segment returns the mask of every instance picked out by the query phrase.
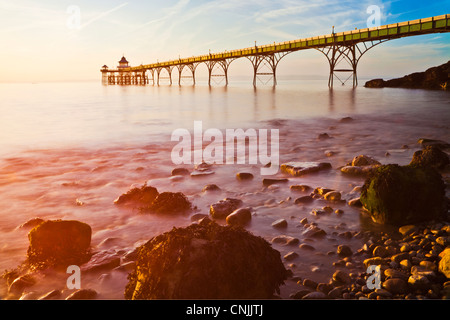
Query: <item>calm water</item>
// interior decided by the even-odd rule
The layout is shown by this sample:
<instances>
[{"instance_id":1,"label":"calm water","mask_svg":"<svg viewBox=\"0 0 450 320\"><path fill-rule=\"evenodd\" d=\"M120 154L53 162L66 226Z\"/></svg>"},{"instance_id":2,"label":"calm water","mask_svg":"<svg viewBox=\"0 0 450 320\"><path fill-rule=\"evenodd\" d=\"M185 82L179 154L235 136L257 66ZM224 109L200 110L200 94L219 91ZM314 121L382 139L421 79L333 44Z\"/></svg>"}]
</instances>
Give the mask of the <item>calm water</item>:
<instances>
[{"instance_id":1,"label":"calm water","mask_svg":"<svg viewBox=\"0 0 450 320\"><path fill-rule=\"evenodd\" d=\"M328 204L319 200L303 207L292 203L299 194L294 194L288 189L291 184L307 184L314 188L320 186L340 190L346 200L359 195L350 193L355 186L362 185L363 179L343 176L337 169L359 154L368 154L383 163L407 164L418 147L417 140L424 137L450 141L450 95L446 92L394 89L339 88L329 91L325 81L280 81L276 88L262 86L255 89L248 83L233 83L227 87L187 86L154 86L138 87L103 86L98 83L68 83L0 84L0 193L3 199L0 203L0 270L13 268L25 258L28 245L27 231L16 227L33 217L49 219L76 219L90 224L93 229L92 244L95 250L130 250L159 233L191 223L189 216L166 217L151 215L140 215L128 209L115 207L112 201L134 184L140 185L147 181L161 191L183 191L201 213L208 213L209 205L226 197L237 197L253 208L254 216L247 230L268 240L279 234L291 235L314 246L316 251L304 253L297 247L273 246L283 254L296 250L301 256L289 263L295 275L327 283L335 269L331 265L338 257L326 255L330 251L335 251L338 244L347 243L356 251L361 244L359 239L344 240L337 235L345 231L358 231L369 226L358 210L344 204L332 205L345 211L342 216L331 215L318 218L310 215L311 210ZM215 174L198 179L187 177L180 181L170 179L170 172L175 166L171 161L170 152L175 143L170 141L171 132L178 127L192 131L194 120L203 120L203 128L256 128L278 129L280 134L280 161L326 161L332 164L332 170L299 178L289 177L289 183L264 189L259 172L260 165L217 165L213 167ZM84 279L83 286L95 288L104 299L122 299L127 274L112 271L110 280L99 282L97 278ZM328 233L326 239L311 241L305 237L299 222L304 217L315 222ZM65 279L45 280L33 289L44 291L65 287ZM234 175L240 171L250 171L256 178L244 183L237 181ZM270 223L279 218L288 219L288 228L282 231L272 228ZM203 185L216 183L223 191L214 194L202 192ZM286 297L295 290L295 282L288 281L281 294ZM339 118L350 115L355 121L340 124ZM331 139L317 140L318 134L327 132ZM107 238L113 239L107 247L101 242ZM333 157L326 156L325 151L334 151Z\"/></svg>"}]
</instances>

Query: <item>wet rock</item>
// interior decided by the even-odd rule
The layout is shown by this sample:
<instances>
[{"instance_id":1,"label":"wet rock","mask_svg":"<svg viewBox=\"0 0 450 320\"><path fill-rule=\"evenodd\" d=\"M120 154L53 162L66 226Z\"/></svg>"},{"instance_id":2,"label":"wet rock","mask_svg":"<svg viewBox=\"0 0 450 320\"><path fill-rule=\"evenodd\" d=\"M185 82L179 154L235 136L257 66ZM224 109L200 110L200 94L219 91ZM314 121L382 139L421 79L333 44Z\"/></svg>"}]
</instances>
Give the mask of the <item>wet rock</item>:
<instances>
[{"instance_id":1,"label":"wet rock","mask_svg":"<svg viewBox=\"0 0 450 320\"><path fill-rule=\"evenodd\" d=\"M246 172L240 172L236 174L236 178L239 180L250 180L254 178L253 174Z\"/></svg>"},{"instance_id":2,"label":"wet rock","mask_svg":"<svg viewBox=\"0 0 450 320\"><path fill-rule=\"evenodd\" d=\"M113 250L107 250L101 251L96 253L92 255L91 259L85 264L80 268L83 273L93 272L97 272L111 270L120 265L120 255Z\"/></svg>"},{"instance_id":3,"label":"wet rock","mask_svg":"<svg viewBox=\"0 0 450 320\"><path fill-rule=\"evenodd\" d=\"M419 274L412 274L408 279L408 283L415 289L424 289L428 287L429 283L429 281L427 277Z\"/></svg>"},{"instance_id":4,"label":"wet rock","mask_svg":"<svg viewBox=\"0 0 450 320\"><path fill-rule=\"evenodd\" d=\"M450 278L450 248L447 248L439 254L439 257L441 257L441 259L439 262L439 272L443 274L448 278Z\"/></svg>"},{"instance_id":5,"label":"wet rock","mask_svg":"<svg viewBox=\"0 0 450 320\"><path fill-rule=\"evenodd\" d=\"M65 300L91 300L96 298L98 294L95 290L91 289L79 289L68 296Z\"/></svg>"},{"instance_id":6,"label":"wet rock","mask_svg":"<svg viewBox=\"0 0 450 320\"><path fill-rule=\"evenodd\" d=\"M90 226L82 222L74 220L48 220L37 226L30 231L28 235L29 241L29 245L27 253L28 258L28 262L33 269L41 269L49 267L61 268L65 268L70 265L81 265L89 260L91 256L90 249L91 237L92 231Z\"/></svg>"},{"instance_id":7,"label":"wet rock","mask_svg":"<svg viewBox=\"0 0 450 320\"><path fill-rule=\"evenodd\" d=\"M318 283L310 279L307 278L303 280L302 285L306 287L308 287L312 289L316 289L316 288L318 285Z\"/></svg>"},{"instance_id":8,"label":"wet rock","mask_svg":"<svg viewBox=\"0 0 450 320\"><path fill-rule=\"evenodd\" d=\"M275 221L271 224L272 226L272 227L281 229L282 228L286 228L288 225L287 221L284 219L279 219Z\"/></svg>"},{"instance_id":9,"label":"wet rock","mask_svg":"<svg viewBox=\"0 0 450 320\"><path fill-rule=\"evenodd\" d=\"M282 263L279 252L273 249L263 238L255 236L241 228L220 225L205 218L198 224L193 224L184 228L174 228L170 231L155 237L140 247L135 269L128 277L129 281L125 290L125 299L266 299L271 298L274 292L279 290L279 286L287 279L288 272Z\"/></svg>"},{"instance_id":10,"label":"wet rock","mask_svg":"<svg viewBox=\"0 0 450 320\"><path fill-rule=\"evenodd\" d=\"M290 298L293 299L301 299L306 295L312 292L311 291L310 289L303 289L301 290L300 290L290 295Z\"/></svg>"},{"instance_id":11,"label":"wet rock","mask_svg":"<svg viewBox=\"0 0 450 320\"><path fill-rule=\"evenodd\" d=\"M415 225L403 225L405 226L401 226L398 231L403 235L401 236L406 236L414 232L418 229Z\"/></svg>"},{"instance_id":12,"label":"wet rock","mask_svg":"<svg viewBox=\"0 0 450 320\"><path fill-rule=\"evenodd\" d=\"M295 259L299 256L297 253L292 251L292 252L287 253L283 258L287 261L291 261Z\"/></svg>"},{"instance_id":13,"label":"wet rock","mask_svg":"<svg viewBox=\"0 0 450 320\"><path fill-rule=\"evenodd\" d=\"M443 170L450 164L450 160L448 155L436 146L430 145L431 146L426 146L423 150L419 150L414 153L412 160L409 165L417 166L432 167L439 170Z\"/></svg>"},{"instance_id":14,"label":"wet rock","mask_svg":"<svg viewBox=\"0 0 450 320\"><path fill-rule=\"evenodd\" d=\"M339 245L337 248L337 254L340 256L345 257L352 256L353 253L350 247L346 245Z\"/></svg>"},{"instance_id":15,"label":"wet rock","mask_svg":"<svg viewBox=\"0 0 450 320\"><path fill-rule=\"evenodd\" d=\"M418 167L391 165L379 166L373 176L366 180L364 184L360 199L364 207L370 212L372 220L378 223L383 224L401 225L406 223L411 224L418 222L436 219L440 219L444 215L445 191L445 186L440 175L433 169Z\"/></svg>"},{"instance_id":16,"label":"wet rock","mask_svg":"<svg viewBox=\"0 0 450 320\"><path fill-rule=\"evenodd\" d=\"M202 219L206 217L208 217L208 215L207 214L197 213L195 214L193 214L190 218L191 221L197 221Z\"/></svg>"},{"instance_id":17,"label":"wet rock","mask_svg":"<svg viewBox=\"0 0 450 320\"><path fill-rule=\"evenodd\" d=\"M278 178L280 179L274 178L264 178L262 182L264 186L270 186L275 184L284 183L288 182L290 180L283 178Z\"/></svg>"},{"instance_id":18,"label":"wet rock","mask_svg":"<svg viewBox=\"0 0 450 320\"><path fill-rule=\"evenodd\" d=\"M333 281L337 282L339 284L347 284L351 282L351 279L349 275L345 272L341 270L339 270L335 272L332 277Z\"/></svg>"},{"instance_id":19,"label":"wet rock","mask_svg":"<svg viewBox=\"0 0 450 320\"><path fill-rule=\"evenodd\" d=\"M270 241L273 243L285 245L295 245L299 243L299 239L291 236L284 235L280 235L275 237Z\"/></svg>"},{"instance_id":20,"label":"wet rock","mask_svg":"<svg viewBox=\"0 0 450 320\"><path fill-rule=\"evenodd\" d=\"M322 133L318 135L318 140L323 140L331 138L327 133Z\"/></svg>"},{"instance_id":21,"label":"wet rock","mask_svg":"<svg viewBox=\"0 0 450 320\"><path fill-rule=\"evenodd\" d=\"M234 211L226 217L226 223L229 225L234 225L243 226L249 223L250 222L252 217L251 212L249 208L239 208Z\"/></svg>"},{"instance_id":22,"label":"wet rock","mask_svg":"<svg viewBox=\"0 0 450 320\"><path fill-rule=\"evenodd\" d=\"M194 171L190 173L190 176L193 178L197 178L210 175L215 173L213 172L215 171L203 170L201 171Z\"/></svg>"},{"instance_id":23,"label":"wet rock","mask_svg":"<svg viewBox=\"0 0 450 320\"><path fill-rule=\"evenodd\" d=\"M296 204L305 204L310 203L315 200L310 196L301 196L303 197L296 198L294 202Z\"/></svg>"},{"instance_id":24,"label":"wet rock","mask_svg":"<svg viewBox=\"0 0 450 320\"><path fill-rule=\"evenodd\" d=\"M310 186L306 185L291 185L290 188L291 191L306 192L312 189Z\"/></svg>"},{"instance_id":25,"label":"wet rock","mask_svg":"<svg viewBox=\"0 0 450 320\"><path fill-rule=\"evenodd\" d=\"M205 186L204 186L202 190L204 192L210 192L219 191L221 190L220 187L219 187L215 184L209 184Z\"/></svg>"},{"instance_id":26,"label":"wet rock","mask_svg":"<svg viewBox=\"0 0 450 320\"><path fill-rule=\"evenodd\" d=\"M331 191L325 194L324 195L324 199L328 201L340 201L341 199L341 193L336 191Z\"/></svg>"},{"instance_id":27,"label":"wet rock","mask_svg":"<svg viewBox=\"0 0 450 320\"><path fill-rule=\"evenodd\" d=\"M448 149L450 148L450 144L444 141L440 140L424 138L420 138L417 143L419 144L424 148L428 147L429 146L433 146L438 148L442 150Z\"/></svg>"},{"instance_id":28,"label":"wet rock","mask_svg":"<svg viewBox=\"0 0 450 320\"><path fill-rule=\"evenodd\" d=\"M315 249L314 247L308 244L303 243L299 245L299 248L303 250L312 251L316 250Z\"/></svg>"},{"instance_id":29,"label":"wet rock","mask_svg":"<svg viewBox=\"0 0 450 320\"><path fill-rule=\"evenodd\" d=\"M405 273L401 271L395 269L389 268L384 271L385 276L390 279L401 279L407 281L408 277L409 276Z\"/></svg>"},{"instance_id":30,"label":"wet rock","mask_svg":"<svg viewBox=\"0 0 450 320\"><path fill-rule=\"evenodd\" d=\"M340 169L341 172L345 174L359 176L368 176L376 170L379 166L380 165L369 165L365 166L345 166Z\"/></svg>"},{"instance_id":31,"label":"wet rock","mask_svg":"<svg viewBox=\"0 0 450 320\"><path fill-rule=\"evenodd\" d=\"M27 229L29 228L33 228L45 221L46 220L36 217L38 218L33 218L27 221L21 225L20 224L19 228L23 228Z\"/></svg>"},{"instance_id":32,"label":"wet rock","mask_svg":"<svg viewBox=\"0 0 450 320\"><path fill-rule=\"evenodd\" d=\"M436 243L444 247L450 246L450 237L447 236L447 237L442 236L435 239Z\"/></svg>"},{"instance_id":33,"label":"wet rock","mask_svg":"<svg viewBox=\"0 0 450 320\"><path fill-rule=\"evenodd\" d=\"M151 204L159 194L156 188L145 184L140 187L134 187L130 189L127 193L123 194L117 198L113 203L117 205L132 204L136 206L147 206Z\"/></svg>"},{"instance_id":34,"label":"wet rock","mask_svg":"<svg viewBox=\"0 0 450 320\"><path fill-rule=\"evenodd\" d=\"M383 282L382 286L388 291L393 294L404 294L408 292L408 284L404 279L400 278L392 278Z\"/></svg>"},{"instance_id":35,"label":"wet rock","mask_svg":"<svg viewBox=\"0 0 450 320\"><path fill-rule=\"evenodd\" d=\"M331 169L331 165L330 163L322 162L289 162L281 165L281 171L290 174L294 176L299 176L324 170Z\"/></svg>"},{"instance_id":36,"label":"wet rock","mask_svg":"<svg viewBox=\"0 0 450 320\"><path fill-rule=\"evenodd\" d=\"M354 119L352 117L346 116L348 117L344 117L339 120L339 123L346 123L353 122Z\"/></svg>"},{"instance_id":37,"label":"wet rock","mask_svg":"<svg viewBox=\"0 0 450 320\"><path fill-rule=\"evenodd\" d=\"M148 213L171 214L180 214L185 213L191 210L192 206L190 202L184 194L180 192L172 193L174 192L164 192L157 195L153 202L148 206L140 208L141 213Z\"/></svg>"},{"instance_id":38,"label":"wet rock","mask_svg":"<svg viewBox=\"0 0 450 320\"><path fill-rule=\"evenodd\" d=\"M190 171L188 169L184 168L174 168L171 173L172 176L181 175L189 175L190 173Z\"/></svg>"},{"instance_id":39,"label":"wet rock","mask_svg":"<svg viewBox=\"0 0 450 320\"><path fill-rule=\"evenodd\" d=\"M388 252L386 248L387 247L381 246L376 246L373 251L373 256L378 256L383 258L387 256L388 256Z\"/></svg>"},{"instance_id":40,"label":"wet rock","mask_svg":"<svg viewBox=\"0 0 450 320\"><path fill-rule=\"evenodd\" d=\"M364 260L363 263L366 268L370 266L371 265L387 265L387 263L383 258L379 257L373 257Z\"/></svg>"},{"instance_id":41,"label":"wet rock","mask_svg":"<svg viewBox=\"0 0 450 320\"><path fill-rule=\"evenodd\" d=\"M35 278L32 276L28 274L19 277L14 280L11 284L8 289L8 293L9 293L15 296L20 296L26 287L27 288L33 286L36 282Z\"/></svg>"},{"instance_id":42,"label":"wet rock","mask_svg":"<svg viewBox=\"0 0 450 320\"><path fill-rule=\"evenodd\" d=\"M327 297L327 295L325 293L317 291L314 291L309 293L302 297L304 298L301 298L306 300L310 299L326 299Z\"/></svg>"},{"instance_id":43,"label":"wet rock","mask_svg":"<svg viewBox=\"0 0 450 320\"><path fill-rule=\"evenodd\" d=\"M38 298L38 300L50 300L57 299L61 297L61 291L57 289L55 289L45 294Z\"/></svg>"},{"instance_id":44,"label":"wet rock","mask_svg":"<svg viewBox=\"0 0 450 320\"><path fill-rule=\"evenodd\" d=\"M302 234L307 237L316 238L321 238L325 236L326 236L327 233L322 229L316 226L312 225L306 229Z\"/></svg>"},{"instance_id":45,"label":"wet rock","mask_svg":"<svg viewBox=\"0 0 450 320\"><path fill-rule=\"evenodd\" d=\"M355 157L354 157L350 163L346 165L357 166L361 166L376 165L380 165L381 163L374 159L368 156L364 155L359 155Z\"/></svg>"},{"instance_id":46,"label":"wet rock","mask_svg":"<svg viewBox=\"0 0 450 320\"><path fill-rule=\"evenodd\" d=\"M334 288L330 291L328 293L328 297L332 299L337 299L342 297L342 292L341 288L337 287L335 288Z\"/></svg>"},{"instance_id":47,"label":"wet rock","mask_svg":"<svg viewBox=\"0 0 450 320\"><path fill-rule=\"evenodd\" d=\"M218 219L223 219L235 210L242 206L243 202L239 199L230 198L226 198L210 206L210 214L213 218Z\"/></svg>"},{"instance_id":48,"label":"wet rock","mask_svg":"<svg viewBox=\"0 0 450 320\"><path fill-rule=\"evenodd\" d=\"M358 197L353 199L352 199L348 201L348 205L354 207L362 207L362 204L360 200L360 197Z\"/></svg>"}]
</instances>

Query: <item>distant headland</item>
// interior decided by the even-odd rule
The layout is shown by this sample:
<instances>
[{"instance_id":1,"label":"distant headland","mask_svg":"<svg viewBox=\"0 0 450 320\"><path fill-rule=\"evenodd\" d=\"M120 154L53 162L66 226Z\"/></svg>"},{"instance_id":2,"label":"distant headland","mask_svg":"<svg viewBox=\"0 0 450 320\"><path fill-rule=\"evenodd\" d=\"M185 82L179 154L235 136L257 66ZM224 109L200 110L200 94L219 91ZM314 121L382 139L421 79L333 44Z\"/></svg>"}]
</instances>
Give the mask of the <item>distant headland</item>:
<instances>
[{"instance_id":1,"label":"distant headland","mask_svg":"<svg viewBox=\"0 0 450 320\"><path fill-rule=\"evenodd\" d=\"M424 89L437 90L450 90L450 60L446 63L435 67L430 68L423 72L418 72L407 75L403 77L389 80L378 79L374 79L366 82L364 86L368 88L382 88L386 87L399 88Z\"/></svg>"}]
</instances>

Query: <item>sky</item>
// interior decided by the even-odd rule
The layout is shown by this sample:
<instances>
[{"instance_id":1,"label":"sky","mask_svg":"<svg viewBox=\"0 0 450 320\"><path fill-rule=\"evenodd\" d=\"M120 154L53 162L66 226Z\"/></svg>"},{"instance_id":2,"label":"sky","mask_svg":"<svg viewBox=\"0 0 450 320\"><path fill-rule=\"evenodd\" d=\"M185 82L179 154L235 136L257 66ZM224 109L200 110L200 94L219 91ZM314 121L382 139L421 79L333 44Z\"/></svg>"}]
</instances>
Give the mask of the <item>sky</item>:
<instances>
[{"instance_id":1,"label":"sky","mask_svg":"<svg viewBox=\"0 0 450 320\"><path fill-rule=\"evenodd\" d=\"M253 46L285 41L331 33L332 25L336 32L351 30L357 28L366 28L371 12L366 12L370 5L377 5L380 9L380 24L387 24L445 14L450 14L450 0L419 1L415 0L395 0L391 1L371 0L282 0L278 1L260 0L168 0L161 1L121 0L101 0L97 1L79 0L0 0L0 82L79 81L100 79L100 67L105 64L111 67L117 66L118 61L124 54L132 66L204 54ZM358 65L358 77L396 77L450 61L450 33L417 36L389 41L368 51ZM305 50L289 54L281 61L277 70L277 76L328 77L327 59L317 50ZM251 63L246 59L239 59L230 66L230 75L251 75Z\"/></svg>"}]
</instances>

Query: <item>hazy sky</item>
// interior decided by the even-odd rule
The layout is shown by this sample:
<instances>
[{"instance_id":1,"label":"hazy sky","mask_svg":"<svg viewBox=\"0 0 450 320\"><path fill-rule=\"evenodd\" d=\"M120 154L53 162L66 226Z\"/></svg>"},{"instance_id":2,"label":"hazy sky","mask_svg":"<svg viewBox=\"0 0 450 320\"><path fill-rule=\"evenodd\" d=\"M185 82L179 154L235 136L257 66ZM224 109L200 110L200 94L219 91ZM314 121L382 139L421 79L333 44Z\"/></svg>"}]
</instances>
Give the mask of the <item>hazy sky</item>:
<instances>
[{"instance_id":1,"label":"hazy sky","mask_svg":"<svg viewBox=\"0 0 450 320\"><path fill-rule=\"evenodd\" d=\"M371 5L378 5L381 10L381 24L386 24L450 13L450 0L417 1L413 0L382 1L378 0L316 0L312 1L298 0L269 1L265 0L166 0L162 1L114 0L89 1L85 0L0 0L0 82L93 80L100 79L100 68L104 63L114 68L123 53L133 66L177 58L203 54L252 46L256 40L259 45L325 34L329 34L334 24L336 32L366 27L369 16L366 9ZM360 77L399 76L446 62L450 59L450 34L434 34L389 41L369 51L361 60L358 70ZM316 50L306 50L290 54L279 63L278 76L289 75L314 75L327 76L328 64L325 57ZM251 63L244 58L231 64L230 74L251 74Z\"/></svg>"}]
</instances>

